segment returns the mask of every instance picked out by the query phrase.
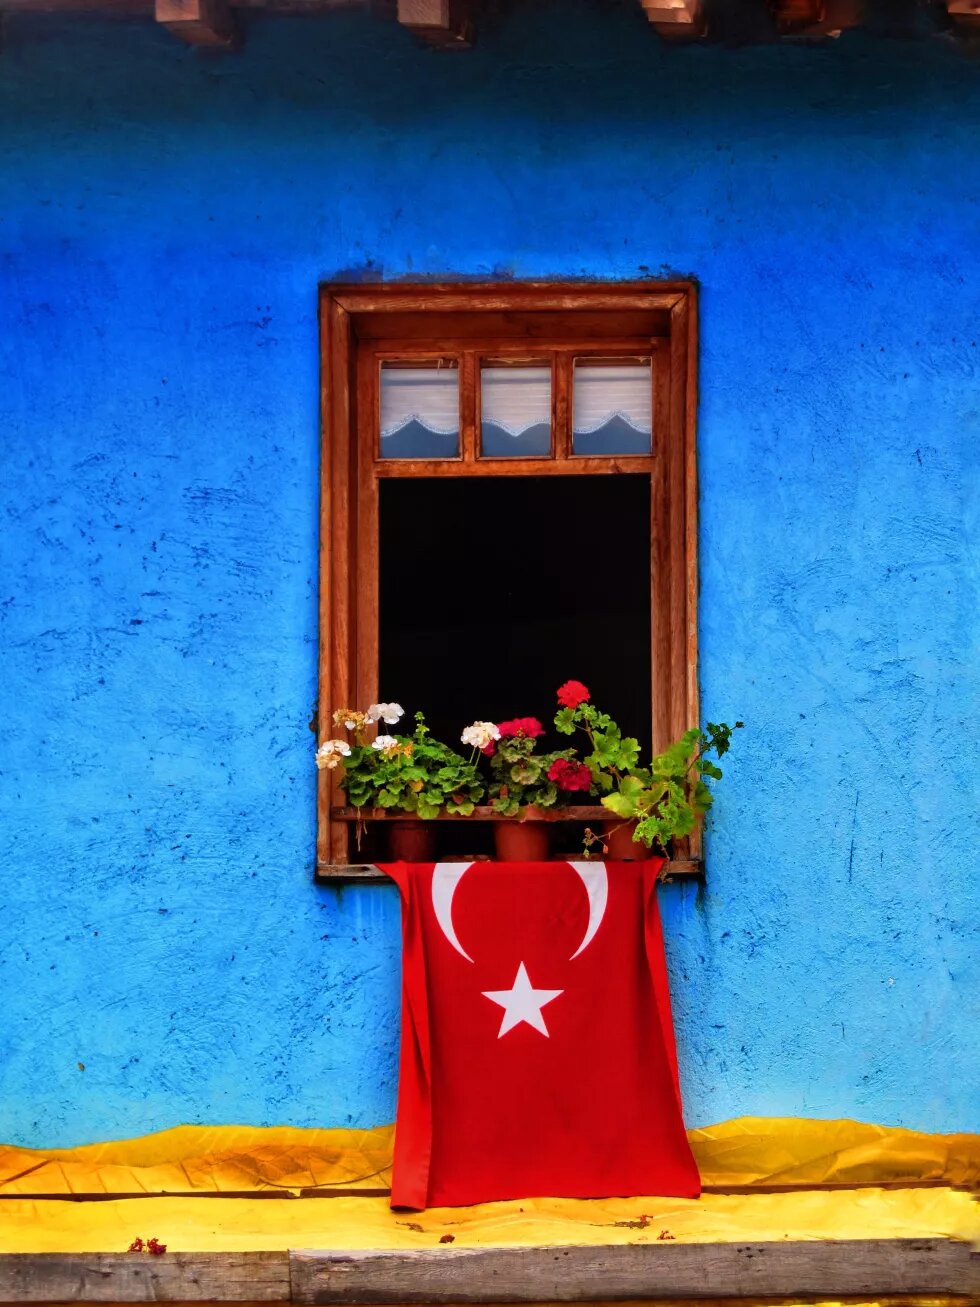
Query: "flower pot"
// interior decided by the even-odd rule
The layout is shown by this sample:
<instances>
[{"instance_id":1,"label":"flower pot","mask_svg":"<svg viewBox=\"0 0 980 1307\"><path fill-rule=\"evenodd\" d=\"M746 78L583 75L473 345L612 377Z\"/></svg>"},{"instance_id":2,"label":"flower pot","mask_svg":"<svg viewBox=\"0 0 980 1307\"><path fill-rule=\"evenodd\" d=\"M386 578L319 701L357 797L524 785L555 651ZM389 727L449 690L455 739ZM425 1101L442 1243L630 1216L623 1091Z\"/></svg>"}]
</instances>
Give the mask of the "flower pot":
<instances>
[{"instance_id":1,"label":"flower pot","mask_svg":"<svg viewBox=\"0 0 980 1307\"><path fill-rule=\"evenodd\" d=\"M607 850L603 856L606 861L642 861L651 855L643 842L633 840L638 822L634 821L627 822L619 820L603 822L602 837Z\"/></svg>"},{"instance_id":2,"label":"flower pot","mask_svg":"<svg viewBox=\"0 0 980 1307\"><path fill-rule=\"evenodd\" d=\"M532 807L524 808L518 817L501 819L494 823L494 833L496 860L503 862L525 862L545 861L549 859L552 832L549 823L536 815L538 810Z\"/></svg>"},{"instance_id":3,"label":"flower pot","mask_svg":"<svg viewBox=\"0 0 980 1307\"><path fill-rule=\"evenodd\" d=\"M391 820L387 825L388 846L392 860L419 863L435 862L436 830L433 822L420 820Z\"/></svg>"}]
</instances>

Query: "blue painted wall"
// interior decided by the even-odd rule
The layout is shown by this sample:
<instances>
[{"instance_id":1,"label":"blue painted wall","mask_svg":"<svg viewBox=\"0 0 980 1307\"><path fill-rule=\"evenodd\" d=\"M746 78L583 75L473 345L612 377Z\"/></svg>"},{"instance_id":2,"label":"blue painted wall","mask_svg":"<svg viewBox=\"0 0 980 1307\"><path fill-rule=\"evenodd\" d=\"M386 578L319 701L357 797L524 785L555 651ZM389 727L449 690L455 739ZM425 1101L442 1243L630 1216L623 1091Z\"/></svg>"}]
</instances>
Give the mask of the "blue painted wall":
<instances>
[{"instance_id":1,"label":"blue painted wall","mask_svg":"<svg viewBox=\"0 0 980 1307\"><path fill-rule=\"evenodd\" d=\"M394 890L313 888L314 779L309 731L316 649L317 282L344 274L619 278L679 272L701 279L702 677L706 716L746 719L715 813L707 887L663 891L689 1122L704 1123L745 1113L851 1117L936 1130L977 1128L977 1002L978 555L980 275L980 67L946 46L843 38L829 48L666 49L647 28L637 5L519 7L466 56L433 56L398 29L360 15L253 22L244 55L199 59L148 24L12 20L0 68L0 397L2 468L0 744L3 872L0 960L0 1139L48 1146L133 1134L184 1121L370 1125L394 1114L399 910Z\"/></svg>"}]
</instances>

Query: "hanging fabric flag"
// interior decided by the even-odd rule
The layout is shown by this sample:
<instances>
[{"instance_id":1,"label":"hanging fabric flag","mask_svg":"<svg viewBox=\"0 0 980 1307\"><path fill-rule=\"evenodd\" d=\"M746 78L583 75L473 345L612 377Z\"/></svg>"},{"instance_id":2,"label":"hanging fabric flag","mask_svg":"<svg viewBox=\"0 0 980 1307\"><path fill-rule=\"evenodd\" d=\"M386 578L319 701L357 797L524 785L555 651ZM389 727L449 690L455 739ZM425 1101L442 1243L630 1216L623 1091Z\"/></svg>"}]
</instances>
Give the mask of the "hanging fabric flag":
<instances>
[{"instance_id":1,"label":"hanging fabric flag","mask_svg":"<svg viewBox=\"0 0 980 1307\"><path fill-rule=\"evenodd\" d=\"M600 1197L645 1195L697 1196L701 1185L683 1126L664 952L655 889L660 860L639 863L602 862L390 864L383 867L401 888L404 940L400 1076L391 1206L417 1209L534 1196Z\"/></svg>"}]
</instances>

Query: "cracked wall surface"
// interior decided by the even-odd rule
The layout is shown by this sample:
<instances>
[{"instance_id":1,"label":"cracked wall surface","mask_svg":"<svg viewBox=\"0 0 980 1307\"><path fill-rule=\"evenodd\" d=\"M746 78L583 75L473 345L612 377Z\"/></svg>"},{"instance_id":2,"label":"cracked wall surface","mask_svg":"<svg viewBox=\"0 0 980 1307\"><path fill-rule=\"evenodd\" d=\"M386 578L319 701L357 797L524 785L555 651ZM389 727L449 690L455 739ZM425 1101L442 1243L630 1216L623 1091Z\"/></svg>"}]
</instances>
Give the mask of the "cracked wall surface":
<instances>
[{"instance_id":1,"label":"cracked wall surface","mask_svg":"<svg viewBox=\"0 0 980 1307\"><path fill-rule=\"evenodd\" d=\"M317 282L334 278L695 276L701 284L701 679L706 719L744 719L711 823L707 883L662 890L688 1123L698 1125L742 1114L843 1117L943 1131L978 1128L978 569L980 276L980 66L945 45L845 37L823 49L661 46L636 6L572 4L517 7L488 28L471 54L440 57L367 14L251 21L243 54L202 59L147 23L11 19L0 64L0 642L0 849L0 1140L50 1146L135 1134L185 1121L368 1125L393 1118L398 1022L398 904L394 888L315 889L313 740L306 726L315 692L318 421Z\"/></svg>"}]
</instances>

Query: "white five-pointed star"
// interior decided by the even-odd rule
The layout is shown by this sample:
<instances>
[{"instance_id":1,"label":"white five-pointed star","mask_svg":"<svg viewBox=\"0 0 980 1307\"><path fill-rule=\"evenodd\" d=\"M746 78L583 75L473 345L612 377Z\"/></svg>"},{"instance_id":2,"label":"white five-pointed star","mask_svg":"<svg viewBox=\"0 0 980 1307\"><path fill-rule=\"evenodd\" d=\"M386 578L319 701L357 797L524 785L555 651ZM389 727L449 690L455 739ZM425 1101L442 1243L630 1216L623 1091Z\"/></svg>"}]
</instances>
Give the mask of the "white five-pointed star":
<instances>
[{"instance_id":1,"label":"white five-pointed star","mask_svg":"<svg viewBox=\"0 0 980 1307\"><path fill-rule=\"evenodd\" d=\"M522 960L519 966L512 989L501 991L483 991L484 996L505 1009L498 1035L498 1039L521 1023L527 1023L545 1036L550 1037L541 1010L547 1004L565 991L558 990L533 989L525 966Z\"/></svg>"}]
</instances>

